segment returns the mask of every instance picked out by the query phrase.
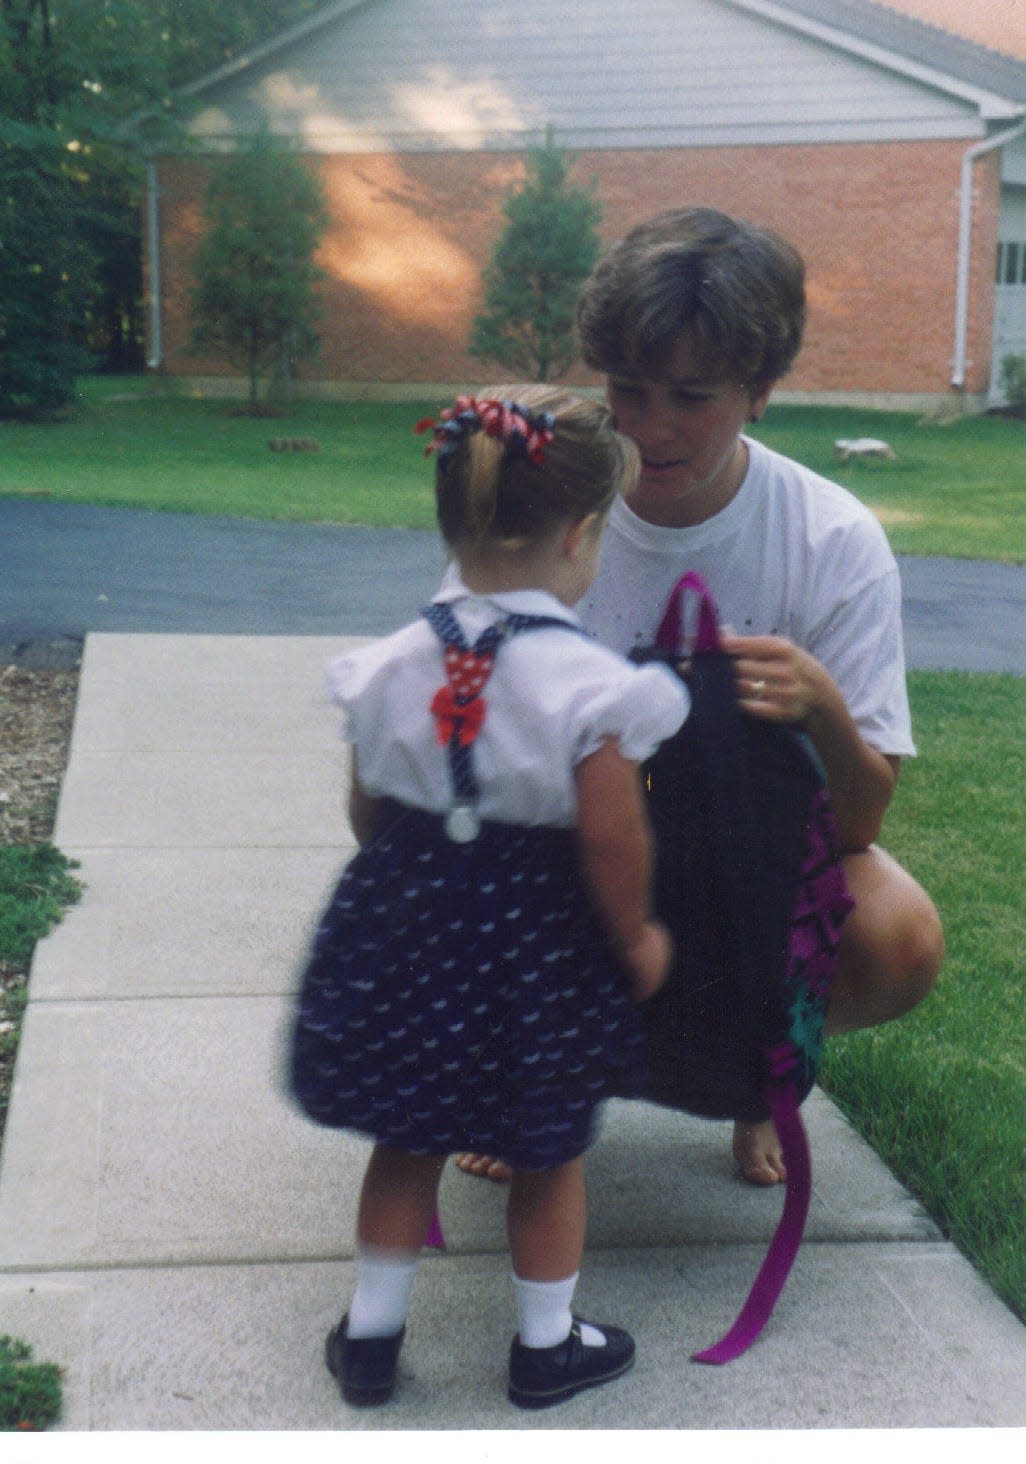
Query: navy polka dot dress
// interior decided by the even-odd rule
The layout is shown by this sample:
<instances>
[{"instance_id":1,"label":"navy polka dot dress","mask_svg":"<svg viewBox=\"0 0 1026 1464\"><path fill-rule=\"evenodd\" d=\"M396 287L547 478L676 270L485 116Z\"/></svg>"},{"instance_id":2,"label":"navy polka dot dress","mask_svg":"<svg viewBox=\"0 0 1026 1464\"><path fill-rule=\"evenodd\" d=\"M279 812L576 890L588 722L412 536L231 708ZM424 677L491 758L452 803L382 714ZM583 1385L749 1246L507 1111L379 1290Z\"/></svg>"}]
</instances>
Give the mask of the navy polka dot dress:
<instances>
[{"instance_id":1,"label":"navy polka dot dress","mask_svg":"<svg viewBox=\"0 0 1026 1464\"><path fill-rule=\"evenodd\" d=\"M392 824L359 851L345 871L322 920L302 983L291 1048L291 1086L305 1112L320 1124L353 1130L395 1149L431 1156L469 1149L499 1155L519 1169L545 1169L577 1157L591 1142L597 1106L608 1096L643 1092L646 1083L642 1023L582 885L574 834L568 830L484 822L474 842L460 845L447 837L439 816L406 808Z\"/></svg>"}]
</instances>

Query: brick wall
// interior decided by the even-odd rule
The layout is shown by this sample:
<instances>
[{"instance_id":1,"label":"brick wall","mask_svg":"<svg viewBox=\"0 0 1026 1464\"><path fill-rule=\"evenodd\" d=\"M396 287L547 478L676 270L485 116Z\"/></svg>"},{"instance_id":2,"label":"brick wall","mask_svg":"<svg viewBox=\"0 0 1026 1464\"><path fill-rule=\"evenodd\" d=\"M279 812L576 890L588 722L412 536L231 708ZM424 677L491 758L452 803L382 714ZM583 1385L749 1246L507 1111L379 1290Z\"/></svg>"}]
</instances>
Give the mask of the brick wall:
<instances>
[{"instance_id":1,"label":"brick wall","mask_svg":"<svg viewBox=\"0 0 1026 1464\"><path fill-rule=\"evenodd\" d=\"M606 244L656 210L690 202L708 204L776 228L799 245L807 261L810 316L805 347L785 387L806 392L947 393L953 345L959 166L966 143L957 141L785 147L595 152L576 156L573 179L583 185L595 180L604 211L601 233ZM521 159L514 154L428 153L318 158L334 222L319 252L324 271L321 357L305 371L314 379L381 382L476 382L496 371L468 355L464 346L481 297L480 274L502 225L502 199L522 175ZM201 226L202 164L167 160L160 167L165 365L174 374L220 374L225 365L187 354L189 261ZM993 259L1000 196L997 154L976 164L968 390L983 391L989 370Z\"/></svg>"}]
</instances>

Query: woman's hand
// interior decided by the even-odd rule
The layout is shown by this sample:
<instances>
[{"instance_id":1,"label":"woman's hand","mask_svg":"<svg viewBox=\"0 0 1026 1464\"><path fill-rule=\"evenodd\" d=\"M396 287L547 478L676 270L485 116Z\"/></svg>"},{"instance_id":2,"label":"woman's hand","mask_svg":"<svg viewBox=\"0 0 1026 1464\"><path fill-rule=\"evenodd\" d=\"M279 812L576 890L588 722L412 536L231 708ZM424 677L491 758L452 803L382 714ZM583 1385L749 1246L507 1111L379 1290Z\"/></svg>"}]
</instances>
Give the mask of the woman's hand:
<instances>
[{"instance_id":1,"label":"woman's hand","mask_svg":"<svg viewBox=\"0 0 1026 1464\"><path fill-rule=\"evenodd\" d=\"M779 637L731 637L724 640L724 649L733 657L739 703L744 711L767 720L803 725L821 708L828 707L839 695L832 679L816 659L786 639Z\"/></svg>"},{"instance_id":2,"label":"woman's hand","mask_svg":"<svg viewBox=\"0 0 1026 1464\"><path fill-rule=\"evenodd\" d=\"M865 849L878 838L883 819L897 782L900 760L880 753L864 740L850 714L841 691L825 668L810 654L782 637L725 637L724 650L733 657L739 702L743 712L770 721L802 726L822 762L842 847L846 851Z\"/></svg>"}]
</instances>

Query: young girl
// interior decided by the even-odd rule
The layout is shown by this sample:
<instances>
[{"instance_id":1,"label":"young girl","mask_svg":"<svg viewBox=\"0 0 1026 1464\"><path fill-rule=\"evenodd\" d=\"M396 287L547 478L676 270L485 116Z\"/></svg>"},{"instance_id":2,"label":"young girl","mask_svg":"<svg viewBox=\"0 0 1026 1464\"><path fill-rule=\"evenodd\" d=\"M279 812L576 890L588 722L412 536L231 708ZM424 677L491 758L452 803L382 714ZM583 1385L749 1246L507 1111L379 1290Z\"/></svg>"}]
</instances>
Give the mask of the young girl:
<instances>
[{"instance_id":1,"label":"young girl","mask_svg":"<svg viewBox=\"0 0 1026 1464\"><path fill-rule=\"evenodd\" d=\"M507 1217L518 1325L509 1361L509 1397L521 1407L545 1407L624 1373L633 1364L634 1342L622 1329L579 1322L570 1310L585 1237L583 1157L601 1100L645 1085L641 1019L632 1005L659 988L669 961L668 937L649 917L649 834L636 764L681 725L688 697L676 677L661 667L637 668L584 635L571 608L591 583L608 506L637 480L638 454L612 427L607 409L550 387L506 387L483 399L461 398L432 428L439 524L459 570L417 623L335 662L331 678L352 745L351 821L360 845L323 919L302 987L292 1047L292 1084L301 1105L313 1120L374 1138L358 1211L356 1287L348 1312L327 1339L327 1360L348 1403L379 1404L391 1397L418 1255L432 1218L445 1156L469 1148L504 1154L513 1167Z\"/></svg>"}]
</instances>

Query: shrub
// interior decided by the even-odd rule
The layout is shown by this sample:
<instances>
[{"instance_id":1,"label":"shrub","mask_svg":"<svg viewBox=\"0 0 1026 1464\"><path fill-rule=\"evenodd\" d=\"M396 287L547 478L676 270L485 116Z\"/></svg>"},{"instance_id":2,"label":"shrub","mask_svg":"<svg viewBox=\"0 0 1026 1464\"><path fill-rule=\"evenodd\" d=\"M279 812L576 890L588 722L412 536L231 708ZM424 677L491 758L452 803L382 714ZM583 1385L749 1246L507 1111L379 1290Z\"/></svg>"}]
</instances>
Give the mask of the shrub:
<instances>
[{"instance_id":1,"label":"shrub","mask_svg":"<svg viewBox=\"0 0 1026 1464\"><path fill-rule=\"evenodd\" d=\"M32 1431L44 1429L59 1417L62 1405L62 1387L59 1367L52 1363L32 1363L32 1348L3 1334L0 1338L0 1431Z\"/></svg>"},{"instance_id":2,"label":"shrub","mask_svg":"<svg viewBox=\"0 0 1026 1464\"><path fill-rule=\"evenodd\" d=\"M52 845L0 847L0 958L14 967L27 967L36 943L58 923L65 907L79 898L82 889L70 872L75 864Z\"/></svg>"},{"instance_id":3,"label":"shrub","mask_svg":"<svg viewBox=\"0 0 1026 1464\"><path fill-rule=\"evenodd\" d=\"M249 410L257 413L261 380L270 376L270 393L286 388L298 361L314 353L319 343L314 328L317 304L314 287L321 276L312 257L328 220L318 179L283 141L263 132L250 140L240 151L222 160L213 172L206 200L207 231L200 243L194 262L192 349L220 351L247 371L250 385Z\"/></svg>"},{"instance_id":4,"label":"shrub","mask_svg":"<svg viewBox=\"0 0 1026 1464\"><path fill-rule=\"evenodd\" d=\"M600 248L596 228L602 210L591 193L568 186L566 160L552 144L551 133L544 148L533 149L528 158L526 182L509 196L505 205L507 223L484 275L486 292L484 309L474 322L469 348L472 355L497 362L527 380L547 381L563 375L575 361L574 311L579 288L595 263Z\"/></svg>"}]
</instances>

